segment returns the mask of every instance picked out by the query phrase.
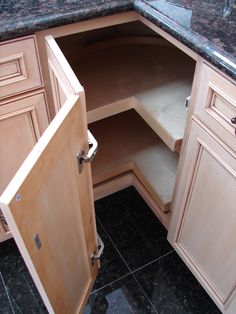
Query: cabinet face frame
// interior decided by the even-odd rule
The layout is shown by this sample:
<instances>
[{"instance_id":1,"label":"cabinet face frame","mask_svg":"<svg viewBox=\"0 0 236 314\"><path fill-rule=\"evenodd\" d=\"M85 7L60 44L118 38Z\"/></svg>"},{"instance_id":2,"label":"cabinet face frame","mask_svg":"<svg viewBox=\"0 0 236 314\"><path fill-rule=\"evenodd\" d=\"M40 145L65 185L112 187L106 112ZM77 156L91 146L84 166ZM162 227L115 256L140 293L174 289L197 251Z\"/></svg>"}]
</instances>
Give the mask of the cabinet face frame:
<instances>
[{"instance_id":1,"label":"cabinet face frame","mask_svg":"<svg viewBox=\"0 0 236 314\"><path fill-rule=\"evenodd\" d=\"M211 227L211 230L220 230L214 227L223 223L226 224L227 218L220 220L219 215L222 204L218 206L220 202L214 205L214 199L210 193L211 189L206 190L208 194L207 199L204 198L204 187L199 186L199 177L201 181L203 167L205 162L202 164L202 155L213 160L207 164L209 168L217 165L230 177L225 183L233 181L235 187L236 177L236 157L232 151L228 149L224 143L218 140L211 131L207 130L199 120L194 118L197 122L192 123L191 133L187 147L186 154L174 204L168 236L169 241L220 309L224 313L230 314L235 312L236 300L236 282L235 273L232 267L226 268L226 260L233 259L231 247L233 247L233 239L222 243L220 236L216 231L215 236L215 241L206 252L205 243L212 243L211 233L205 228L215 221L215 225ZM209 210L205 211L206 216L199 216L202 221L202 229L198 236L196 236L197 221L191 228L191 237L187 237L187 233L190 227L186 224L190 224L197 210L198 206L200 206L199 212L202 213L201 200L204 199L204 207L209 203ZM215 268L216 260L213 256L218 256L221 261L222 269L227 268L227 275L225 273L225 280L220 280ZM229 198L222 200L224 207L229 215L234 212L233 203ZM196 196L196 191L201 191L202 188L201 197L197 202L192 203ZM219 254L220 247L222 252L228 252L229 257ZM213 213L213 209L210 205L214 206L216 214L210 218ZM209 178L205 181L209 188ZM232 227L229 231L232 237ZM227 289L224 281L227 280ZM193 233L196 238L191 238ZM220 177L217 184L220 185ZM211 251L212 252L212 262L211 259ZM232 199L232 191L230 195Z\"/></svg>"}]
</instances>

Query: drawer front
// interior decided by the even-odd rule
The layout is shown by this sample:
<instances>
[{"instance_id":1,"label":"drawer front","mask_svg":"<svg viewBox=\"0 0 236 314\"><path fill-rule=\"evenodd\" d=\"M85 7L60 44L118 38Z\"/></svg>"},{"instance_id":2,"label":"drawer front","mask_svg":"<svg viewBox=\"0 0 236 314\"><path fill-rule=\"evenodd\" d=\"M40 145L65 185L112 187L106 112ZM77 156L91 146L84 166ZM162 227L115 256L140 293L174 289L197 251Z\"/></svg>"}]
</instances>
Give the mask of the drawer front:
<instances>
[{"instance_id":1,"label":"drawer front","mask_svg":"<svg viewBox=\"0 0 236 314\"><path fill-rule=\"evenodd\" d=\"M35 37L31 36L26 38L0 43L0 100L10 96L14 95L42 86L42 78L39 63L38 55L36 45Z\"/></svg>"},{"instance_id":2,"label":"drawer front","mask_svg":"<svg viewBox=\"0 0 236 314\"><path fill-rule=\"evenodd\" d=\"M205 63L202 68L200 79L200 83L197 95L196 102L196 106L194 112L195 115L207 125L210 129L233 149L236 151L236 124L231 122L232 118L236 117L236 87L234 83L228 80L224 77L209 67Z\"/></svg>"}]
</instances>

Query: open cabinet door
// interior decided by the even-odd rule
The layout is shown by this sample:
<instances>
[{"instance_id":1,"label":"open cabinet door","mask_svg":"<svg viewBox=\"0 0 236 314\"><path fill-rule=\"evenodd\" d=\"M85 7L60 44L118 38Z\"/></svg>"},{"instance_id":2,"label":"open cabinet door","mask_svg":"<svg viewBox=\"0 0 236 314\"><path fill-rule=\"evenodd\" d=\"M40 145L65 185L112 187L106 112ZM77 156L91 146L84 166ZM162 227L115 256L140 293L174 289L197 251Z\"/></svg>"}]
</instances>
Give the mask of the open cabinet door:
<instances>
[{"instance_id":1,"label":"open cabinet door","mask_svg":"<svg viewBox=\"0 0 236 314\"><path fill-rule=\"evenodd\" d=\"M85 126L81 120L84 113L78 96L71 96L59 112L23 164L0 198L0 205L23 257L50 313L80 313L86 301L97 272L98 264L90 259L96 250L97 245L93 203L90 164L85 164L81 173L79 174L77 158L78 152L87 150L87 135L84 131Z\"/></svg>"},{"instance_id":2,"label":"open cabinet door","mask_svg":"<svg viewBox=\"0 0 236 314\"><path fill-rule=\"evenodd\" d=\"M50 313L81 313L85 304L98 270L98 262L95 258L97 251L97 241L92 188L91 168L89 163L82 163L81 155L88 157L84 153L92 154L89 149L86 116L84 92L78 81L67 77L55 58L52 62L56 66L56 83L57 89L63 97L63 105L56 116L37 143L0 198L0 205L25 262Z\"/></svg>"}]
</instances>

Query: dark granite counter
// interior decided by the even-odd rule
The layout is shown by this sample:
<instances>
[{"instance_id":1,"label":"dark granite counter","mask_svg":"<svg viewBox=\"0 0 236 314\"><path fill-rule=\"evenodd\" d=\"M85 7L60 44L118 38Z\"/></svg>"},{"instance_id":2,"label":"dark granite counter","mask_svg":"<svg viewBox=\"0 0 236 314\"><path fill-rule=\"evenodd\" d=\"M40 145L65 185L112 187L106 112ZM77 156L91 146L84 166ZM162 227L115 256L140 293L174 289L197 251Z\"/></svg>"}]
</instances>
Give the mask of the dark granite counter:
<instances>
[{"instance_id":1,"label":"dark granite counter","mask_svg":"<svg viewBox=\"0 0 236 314\"><path fill-rule=\"evenodd\" d=\"M133 0L52 0L2 0L0 3L0 40L8 39L29 34L36 31L81 21L102 16L109 15L125 11L133 10Z\"/></svg>"},{"instance_id":2,"label":"dark granite counter","mask_svg":"<svg viewBox=\"0 0 236 314\"><path fill-rule=\"evenodd\" d=\"M235 0L52 0L48 1L44 0L2 0L0 3L0 40L4 40L21 36L45 29L102 16L113 14L126 11L134 10L167 32L210 62L236 80L236 5Z\"/></svg>"},{"instance_id":3,"label":"dark granite counter","mask_svg":"<svg viewBox=\"0 0 236 314\"><path fill-rule=\"evenodd\" d=\"M135 2L135 10L193 50L227 74L236 79L236 0L144 0Z\"/></svg>"}]
</instances>

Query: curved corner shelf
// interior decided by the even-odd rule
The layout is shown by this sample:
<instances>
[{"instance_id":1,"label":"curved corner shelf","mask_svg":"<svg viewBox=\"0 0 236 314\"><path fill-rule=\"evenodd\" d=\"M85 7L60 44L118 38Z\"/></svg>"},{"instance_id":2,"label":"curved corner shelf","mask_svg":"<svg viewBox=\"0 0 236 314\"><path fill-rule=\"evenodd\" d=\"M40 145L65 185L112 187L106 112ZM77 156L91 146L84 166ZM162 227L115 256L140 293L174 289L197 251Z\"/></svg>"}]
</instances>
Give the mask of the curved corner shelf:
<instances>
[{"instance_id":1,"label":"curved corner shelf","mask_svg":"<svg viewBox=\"0 0 236 314\"><path fill-rule=\"evenodd\" d=\"M184 133L186 115L185 100L190 94L195 66L195 62L189 57L174 47L167 45L161 39L147 38L123 38L101 43L85 48L84 52L82 51L74 63L74 69L81 83L85 87L88 116L88 121L93 122L112 115L134 108L161 138L172 151L179 151Z\"/></svg>"},{"instance_id":2,"label":"curved corner shelf","mask_svg":"<svg viewBox=\"0 0 236 314\"><path fill-rule=\"evenodd\" d=\"M134 110L130 110L119 114L90 124L89 128L100 144L100 147L96 156L93 161L92 165L93 183L95 185L124 173L131 170L142 183L153 198L157 203L162 211L165 212L169 211L175 181L178 161L178 155L170 150L165 144Z\"/></svg>"}]
</instances>

